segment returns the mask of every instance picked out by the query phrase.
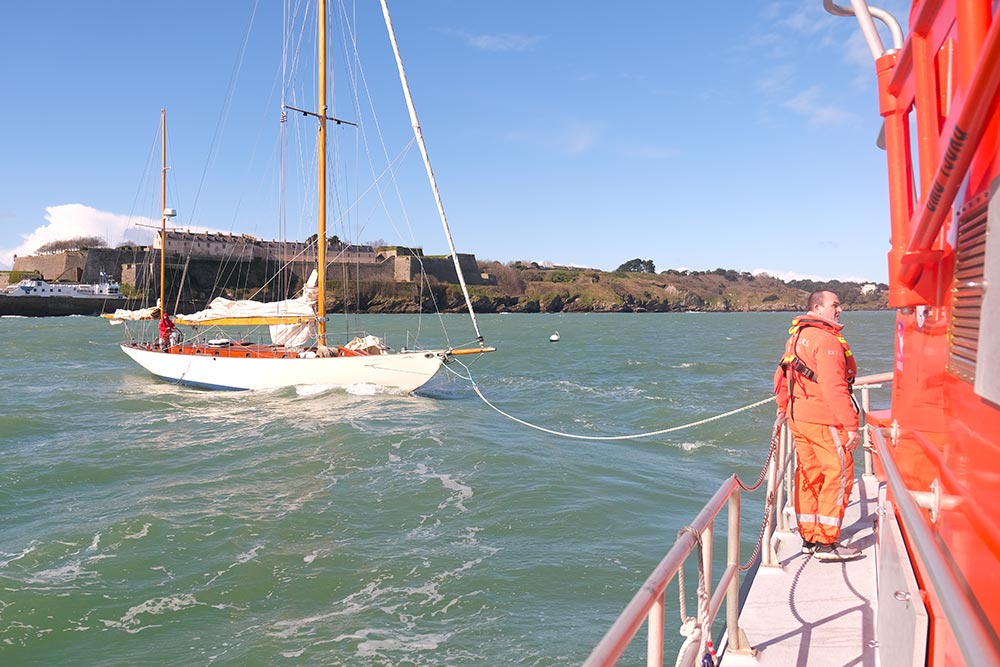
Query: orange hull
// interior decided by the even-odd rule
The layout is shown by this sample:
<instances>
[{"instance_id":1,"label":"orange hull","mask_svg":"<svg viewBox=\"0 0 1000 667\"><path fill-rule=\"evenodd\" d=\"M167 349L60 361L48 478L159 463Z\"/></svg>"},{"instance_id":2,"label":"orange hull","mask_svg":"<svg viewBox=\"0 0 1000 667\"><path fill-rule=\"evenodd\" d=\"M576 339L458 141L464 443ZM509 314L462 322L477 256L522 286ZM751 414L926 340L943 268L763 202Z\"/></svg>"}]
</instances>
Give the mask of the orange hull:
<instances>
[{"instance_id":1,"label":"orange hull","mask_svg":"<svg viewBox=\"0 0 1000 667\"><path fill-rule=\"evenodd\" d=\"M1000 375L1000 322L984 308L986 275L1000 273L1000 234L995 231L988 251L986 229L991 207L1000 219L1000 202L989 205L1000 175L1000 109L997 98L1000 81L1000 25L988 0L915 1L910 16L910 32L902 49L877 59L880 113L884 117L892 232L889 256L890 306L897 309L893 402L881 425L898 429L893 456L909 491L932 491L942 498L936 510L924 510L924 519L940 545L974 615L981 618L993 644L980 647L986 663L1000 662L1000 528L996 518L1000 498L1000 401L991 385ZM943 614L942 593L934 588L927 567L910 548L931 621L927 665L955 665L967 663Z\"/></svg>"}]
</instances>

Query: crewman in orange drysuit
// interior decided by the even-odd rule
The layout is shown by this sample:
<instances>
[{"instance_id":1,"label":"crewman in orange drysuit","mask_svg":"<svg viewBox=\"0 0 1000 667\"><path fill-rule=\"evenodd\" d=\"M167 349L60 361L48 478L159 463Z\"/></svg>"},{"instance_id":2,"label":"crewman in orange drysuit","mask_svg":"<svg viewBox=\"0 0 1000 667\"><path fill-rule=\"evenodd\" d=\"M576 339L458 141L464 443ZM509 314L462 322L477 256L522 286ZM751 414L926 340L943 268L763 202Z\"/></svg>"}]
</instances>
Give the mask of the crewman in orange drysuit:
<instances>
[{"instance_id":1,"label":"crewman in orange drysuit","mask_svg":"<svg viewBox=\"0 0 1000 667\"><path fill-rule=\"evenodd\" d=\"M777 410L776 428L786 420L794 439L798 461L795 476L795 505L803 553L811 553L819 560L841 561L860 557L860 550L838 543L841 525L853 484L853 452L860 442L859 417L851 392L857 369L856 362L845 339L840 334L843 325L838 322L842 309L836 294L827 290L810 294L807 314L793 319L784 356L774 376Z\"/></svg>"}]
</instances>

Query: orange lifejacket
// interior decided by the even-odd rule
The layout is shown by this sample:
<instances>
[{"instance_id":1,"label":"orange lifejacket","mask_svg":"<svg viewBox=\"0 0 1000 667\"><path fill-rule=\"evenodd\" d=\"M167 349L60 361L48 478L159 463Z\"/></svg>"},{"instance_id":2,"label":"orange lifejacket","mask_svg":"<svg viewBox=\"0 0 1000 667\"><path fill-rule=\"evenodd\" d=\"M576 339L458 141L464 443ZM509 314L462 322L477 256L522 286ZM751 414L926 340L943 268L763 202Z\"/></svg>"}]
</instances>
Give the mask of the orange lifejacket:
<instances>
[{"instance_id":1,"label":"orange lifejacket","mask_svg":"<svg viewBox=\"0 0 1000 667\"><path fill-rule=\"evenodd\" d=\"M785 356L781 360L779 365L786 374L790 369L813 381L817 381L815 371L806 366L795 352L801 330L805 327L810 326L818 328L828 332L836 338L843 348L847 367L847 382L852 386L857 375L857 365L847 340L840 333L841 328L835 327L826 321L805 315L792 319L792 325L788 331L791 337L786 344Z\"/></svg>"},{"instance_id":2,"label":"orange lifejacket","mask_svg":"<svg viewBox=\"0 0 1000 667\"><path fill-rule=\"evenodd\" d=\"M804 315L793 319L784 355L781 359L775 373L775 392L778 397L779 409L783 409L787 404L789 417L795 418L793 411L797 385L802 398L810 398L810 392L805 385L807 381L818 385L821 381L826 385L834 381L833 378L818 378L816 370L810 367L800 356L797 349L800 337L806 328L812 327L830 334L837 340L843 351L845 362L845 378L847 386L847 396L839 406L840 400L833 396L826 396L831 419L842 422L846 420L846 416L840 407L846 406L848 401L855 414L852 421L843 425L856 424L858 410L851 389L857 374L857 363L846 340L840 333L842 327L823 319L808 315Z\"/></svg>"}]
</instances>

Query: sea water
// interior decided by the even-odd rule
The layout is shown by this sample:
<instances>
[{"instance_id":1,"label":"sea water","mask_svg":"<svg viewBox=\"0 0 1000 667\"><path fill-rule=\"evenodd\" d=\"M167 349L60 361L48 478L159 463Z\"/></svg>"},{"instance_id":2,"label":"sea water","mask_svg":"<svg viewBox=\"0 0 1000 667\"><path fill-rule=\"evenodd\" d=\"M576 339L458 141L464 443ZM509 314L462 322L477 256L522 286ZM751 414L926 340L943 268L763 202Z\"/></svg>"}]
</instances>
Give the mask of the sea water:
<instances>
[{"instance_id":1,"label":"sea water","mask_svg":"<svg viewBox=\"0 0 1000 667\"><path fill-rule=\"evenodd\" d=\"M362 391L206 392L158 382L130 361L117 346L120 332L98 318L0 318L0 665L509 665L540 666L581 663L687 524L729 474L754 482L765 459L774 410L772 403L694 428L655 437L610 441L571 439L529 428L488 407L472 390L471 377L489 401L513 417L553 431L592 436L623 436L671 428L767 399L792 313L480 315L482 333L498 352L449 366L415 396ZM862 374L891 371L893 344L892 312L847 312L842 316ZM400 348L418 321L412 316L364 316L360 324ZM763 491L744 495L743 555L753 550L763 509ZM667 650L680 646L677 593L673 583L667 593ZM461 341L475 338L466 317L445 316L448 334ZM423 318L427 337L437 318Z\"/></svg>"}]
</instances>

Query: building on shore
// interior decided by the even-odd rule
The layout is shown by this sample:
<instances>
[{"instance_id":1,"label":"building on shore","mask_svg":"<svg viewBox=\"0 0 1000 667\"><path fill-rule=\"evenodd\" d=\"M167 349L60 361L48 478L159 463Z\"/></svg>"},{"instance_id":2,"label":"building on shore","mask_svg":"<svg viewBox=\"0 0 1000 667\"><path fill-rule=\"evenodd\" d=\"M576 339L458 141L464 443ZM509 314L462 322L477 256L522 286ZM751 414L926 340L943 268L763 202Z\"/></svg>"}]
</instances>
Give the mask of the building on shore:
<instances>
[{"instance_id":1,"label":"building on shore","mask_svg":"<svg viewBox=\"0 0 1000 667\"><path fill-rule=\"evenodd\" d=\"M444 283L459 283L458 276L452 256L427 256L423 254L422 249L399 246L390 246L377 249L379 260L392 262L394 269L393 275L396 282L416 282L422 273ZM474 254L457 253L457 257L467 284L484 284L486 280L480 271Z\"/></svg>"},{"instance_id":2,"label":"building on shore","mask_svg":"<svg viewBox=\"0 0 1000 667\"><path fill-rule=\"evenodd\" d=\"M190 232L178 230L166 230L166 255L196 259L214 259L220 261L234 262L258 260L287 263L316 261L316 246L313 242L261 240L247 234L230 234L210 232ZM329 239L327 246L327 259L332 263L371 264L376 262L375 248L367 245L345 244L336 239ZM158 252L161 246L160 233L156 233L152 248Z\"/></svg>"},{"instance_id":3,"label":"building on shore","mask_svg":"<svg viewBox=\"0 0 1000 667\"><path fill-rule=\"evenodd\" d=\"M222 273L218 268L224 265L243 266L239 273L247 277L248 284L267 282L267 275L281 271L288 275L287 285L297 287L307 279L316 261L315 242L260 240L250 235L168 230L166 234L166 269L179 277L178 284L185 285L186 298L200 300L217 288L213 281ZM13 273L35 275L51 282L98 282L102 272L138 292L146 293L158 279L161 239L158 231L151 246L123 246L116 248L97 248L38 255L15 257ZM457 283L458 279L452 256L424 256L422 249L399 246L376 248L370 245L347 244L332 238L327 246L328 278L334 282L344 276L408 283L417 281L422 272L436 282ZM467 283L484 285L489 279L480 274L475 256L471 254L458 254ZM10 274L0 273L0 284L9 279Z\"/></svg>"}]
</instances>

